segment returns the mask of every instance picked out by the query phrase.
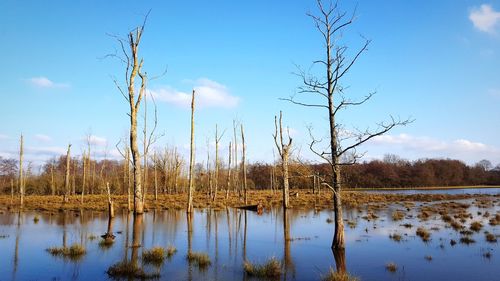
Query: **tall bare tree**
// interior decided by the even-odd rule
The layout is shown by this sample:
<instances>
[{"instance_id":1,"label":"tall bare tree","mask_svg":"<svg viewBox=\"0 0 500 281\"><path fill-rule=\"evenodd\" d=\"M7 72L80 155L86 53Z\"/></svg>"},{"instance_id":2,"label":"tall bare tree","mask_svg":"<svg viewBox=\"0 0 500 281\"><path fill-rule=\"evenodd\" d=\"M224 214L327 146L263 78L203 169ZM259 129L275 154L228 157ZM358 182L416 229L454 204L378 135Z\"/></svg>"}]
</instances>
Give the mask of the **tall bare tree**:
<instances>
[{"instance_id":1,"label":"tall bare tree","mask_svg":"<svg viewBox=\"0 0 500 281\"><path fill-rule=\"evenodd\" d=\"M244 131L243 124L241 124L241 128L242 148L242 161L241 166L242 164L243 182L244 200L245 204L248 204L247 191L247 179L246 160L246 149Z\"/></svg>"},{"instance_id":2,"label":"tall bare tree","mask_svg":"<svg viewBox=\"0 0 500 281\"><path fill-rule=\"evenodd\" d=\"M215 136L215 164L214 183L214 192L212 198L213 201L215 201L217 196L218 187L219 171L219 167L220 163L219 158L219 145L220 141L224 134L224 132L219 136L217 123L216 125Z\"/></svg>"},{"instance_id":3,"label":"tall bare tree","mask_svg":"<svg viewBox=\"0 0 500 281\"><path fill-rule=\"evenodd\" d=\"M283 208L289 208L289 179L288 166L290 150L292 145L292 139L290 136L289 130L287 128L288 140L287 144L283 136L282 113L280 110L279 123L278 125L278 119L275 115L275 132L273 135L276 146L281 159L281 167L283 179Z\"/></svg>"},{"instance_id":4,"label":"tall bare tree","mask_svg":"<svg viewBox=\"0 0 500 281\"><path fill-rule=\"evenodd\" d=\"M314 97L323 101L314 103L299 101L295 96L285 99L295 104L303 106L323 109L328 113L329 127L328 143L326 148L318 148L319 140L314 138L311 127L309 130L312 140L309 146L312 152L329 164L331 171L330 178L324 184L333 190L333 201L335 217L335 226L332 249L341 249L345 248L344 228L342 213L341 189L342 185L341 169L343 165L351 165L364 155L357 153L357 149L361 145L374 137L384 134L396 126L406 125L412 121L410 119L402 120L391 117L389 121L378 123L377 129L355 130L347 130L338 120L338 113L347 108L363 104L375 94L370 93L357 102L345 96L347 88L342 85L343 79L358 59L368 48L370 40L365 39L361 47L349 55L350 48L342 43L342 35L354 21L355 11L350 15L340 10L337 3L324 6L322 0L317 0L318 14L307 14L312 19L317 30L320 33L325 52L323 58L313 62L311 69L321 68L319 71L325 74L312 74L299 68L297 74L302 81L302 85L298 89L298 93L309 97L309 101Z\"/></svg>"},{"instance_id":5,"label":"tall bare tree","mask_svg":"<svg viewBox=\"0 0 500 281\"><path fill-rule=\"evenodd\" d=\"M70 171L71 161L70 163L71 157L71 144L68 144L67 152L66 157L66 166L65 179L64 202L68 202L69 201L70 185Z\"/></svg>"},{"instance_id":6,"label":"tall bare tree","mask_svg":"<svg viewBox=\"0 0 500 281\"><path fill-rule=\"evenodd\" d=\"M144 31L147 15L142 25L136 28L128 34L127 39L116 37L121 47L123 56L122 61L125 65L125 72L126 90L114 79L115 84L122 95L129 104L130 130L129 134L132 159L133 174L134 214L142 214L144 211L144 206L142 182L141 157L138 145L137 128L137 117L141 103L146 91L147 75L143 70L143 59L139 57L139 47ZM136 79L138 75L141 81L137 87L136 83Z\"/></svg>"},{"instance_id":7,"label":"tall bare tree","mask_svg":"<svg viewBox=\"0 0 500 281\"><path fill-rule=\"evenodd\" d=\"M191 122L190 145L190 153L189 176L188 198L187 207L187 213L189 214L193 212L193 206L194 182L194 160L195 162L194 154L195 150L194 141L194 123L195 101L195 90L192 91L191 112Z\"/></svg>"},{"instance_id":8,"label":"tall bare tree","mask_svg":"<svg viewBox=\"0 0 500 281\"><path fill-rule=\"evenodd\" d=\"M24 202L25 188L24 184L23 169L24 146L24 139L22 133L20 137L20 141L19 168L19 177L18 181L19 183L20 203L21 207L23 206Z\"/></svg>"}]
</instances>

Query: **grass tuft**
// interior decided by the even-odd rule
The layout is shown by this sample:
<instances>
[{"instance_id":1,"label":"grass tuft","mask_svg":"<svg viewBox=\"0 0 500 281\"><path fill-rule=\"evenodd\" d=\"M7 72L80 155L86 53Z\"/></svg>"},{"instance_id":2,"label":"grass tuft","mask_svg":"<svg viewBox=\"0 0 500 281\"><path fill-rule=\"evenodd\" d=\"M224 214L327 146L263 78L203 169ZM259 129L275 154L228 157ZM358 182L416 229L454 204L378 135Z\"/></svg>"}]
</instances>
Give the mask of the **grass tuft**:
<instances>
[{"instance_id":1,"label":"grass tuft","mask_svg":"<svg viewBox=\"0 0 500 281\"><path fill-rule=\"evenodd\" d=\"M385 265L386 270L393 273L397 271L398 267L397 266L394 262L390 262Z\"/></svg>"},{"instance_id":2,"label":"grass tuft","mask_svg":"<svg viewBox=\"0 0 500 281\"><path fill-rule=\"evenodd\" d=\"M478 232L482 229L483 225L479 221L475 221L471 223L470 229L473 231Z\"/></svg>"},{"instance_id":3,"label":"grass tuft","mask_svg":"<svg viewBox=\"0 0 500 281\"><path fill-rule=\"evenodd\" d=\"M110 277L117 278L124 278L131 279L135 278L140 279L153 279L161 277L156 273L150 274L146 273L143 269L138 266L137 263L126 261L116 263L108 268L107 273Z\"/></svg>"},{"instance_id":4,"label":"grass tuft","mask_svg":"<svg viewBox=\"0 0 500 281\"><path fill-rule=\"evenodd\" d=\"M497 239L495 235L491 233L486 233L485 236L487 242L493 243L497 242Z\"/></svg>"},{"instance_id":5,"label":"grass tuft","mask_svg":"<svg viewBox=\"0 0 500 281\"><path fill-rule=\"evenodd\" d=\"M332 268L330 268L328 273L327 274L322 276L321 279L323 281L359 281L359 279L357 277L353 276L346 272L340 272L336 271Z\"/></svg>"},{"instance_id":6,"label":"grass tuft","mask_svg":"<svg viewBox=\"0 0 500 281\"><path fill-rule=\"evenodd\" d=\"M73 260L77 260L84 256L86 254L86 250L85 249L82 245L78 244L73 244L72 246L68 247L52 247L47 249L47 250L50 254L54 256L58 256L71 259Z\"/></svg>"},{"instance_id":7,"label":"grass tuft","mask_svg":"<svg viewBox=\"0 0 500 281\"><path fill-rule=\"evenodd\" d=\"M392 218L394 221L398 221L403 219L404 217L404 213L400 211L394 211L392 214Z\"/></svg>"},{"instance_id":8,"label":"grass tuft","mask_svg":"<svg viewBox=\"0 0 500 281\"><path fill-rule=\"evenodd\" d=\"M244 265L244 270L249 276L253 276L262 278L275 279L279 279L282 273L281 264L275 257L273 257L263 264L254 264L245 260Z\"/></svg>"},{"instance_id":9,"label":"grass tuft","mask_svg":"<svg viewBox=\"0 0 500 281\"><path fill-rule=\"evenodd\" d=\"M147 264L161 265L164 261L166 256L166 252L164 248L160 247L155 247L149 250L145 250L142 255L143 262Z\"/></svg>"},{"instance_id":10,"label":"grass tuft","mask_svg":"<svg viewBox=\"0 0 500 281\"><path fill-rule=\"evenodd\" d=\"M200 268L204 268L211 265L211 261L209 256L208 255L208 254L200 252L189 252L186 258L187 258L188 262L190 263L194 263Z\"/></svg>"},{"instance_id":11,"label":"grass tuft","mask_svg":"<svg viewBox=\"0 0 500 281\"><path fill-rule=\"evenodd\" d=\"M426 229L422 227L418 227L416 231L416 235L417 235L425 242L426 242L430 240L431 233Z\"/></svg>"}]
</instances>

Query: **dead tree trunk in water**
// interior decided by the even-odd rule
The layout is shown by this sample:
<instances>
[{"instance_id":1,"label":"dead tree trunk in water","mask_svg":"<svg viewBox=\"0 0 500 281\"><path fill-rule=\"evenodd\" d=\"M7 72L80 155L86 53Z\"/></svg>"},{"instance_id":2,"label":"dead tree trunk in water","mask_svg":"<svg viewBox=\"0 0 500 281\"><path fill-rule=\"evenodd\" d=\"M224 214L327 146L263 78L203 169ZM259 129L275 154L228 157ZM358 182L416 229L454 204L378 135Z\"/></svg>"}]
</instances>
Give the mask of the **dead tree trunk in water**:
<instances>
[{"instance_id":1,"label":"dead tree trunk in water","mask_svg":"<svg viewBox=\"0 0 500 281\"><path fill-rule=\"evenodd\" d=\"M24 195L25 191L23 173L23 167L24 147L24 139L22 134L21 133L20 142L20 148L19 167L19 185L20 201L20 205L22 209L24 202Z\"/></svg>"},{"instance_id":2,"label":"dead tree trunk in water","mask_svg":"<svg viewBox=\"0 0 500 281\"><path fill-rule=\"evenodd\" d=\"M408 119L403 121L392 118L389 122L379 123L377 130L345 130L343 124L338 123L337 114L346 108L363 104L375 94L370 93L359 101L355 101L346 97L346 88L342 86L342 80L363 52L367 50L370 40L365 40L358 50L354 51L351 60L347 56L348 45L342 45L342 35L354 20L354 12L350 18L345 12L340 11L336 2L325 7L321 0L317 0L319 15L306 14L313 19L315 27L322 36L320 37L325 48L324 59L315 60L311 66L319 68L324 74L319 77L306 72L299 67L297 74L300 78L302 83L298 90L298 94L312 95L323 100L316 103L309 103L298 100L294 97L283 99L298 105L326 110L328 115L329 125L328 151L318 150L316 146L320 141L314 138L311 128L309 132L312 140L309 146L312 152L329 164L331 172L329 183L325 183L333 192L333 200L335 219L335 227L332 248L336 250L344 249L345 245L341 192L342 183L341 178L341 165L354 164L361 156L355 151L359 146L374 137L384 134L396 126L408 124L413 121ZM340 128L351 133L346 136L339 136Z\"/></svg>"},{"instance_id":3,"label":"dead tree trunk in water","mask_svg":"<svg viewBox=\"0 0 500 281\"><path fill-rule=\"evenodd\" d=\"M243 124L241 124L241 128L242 148L242 164L243 180L244 200L245 204L248 204L247 191L247 180L246 161L246 149L244 133ZM246 210L245 213L246 215Z\"/></svg>"},{"instance_id":4,"label":"dead tree trunk in water","mask_svg":"<svg viewBox=\"0 0 500 281\"><path fill-rule=\"evenodd\" d=\"M64 201L65 203L69 201L70 184L70 156L71 144L69 144L67 149L66 162L66 167L65 180Z\"/></svg>"},{"instance_id":5,"label":"dead tree trunk in water","mask_svg":"<svg viewBox=\"0 0 500 281\"><path fill-rule=\"evenodd\" d=\"M190 151L190 155L189 178L188 196L187 209L187 213L189 214L193 212L193 205L192 200L193 202L194 188L194 149L195 149L194 144L194 123L195 101L195 92L193 89L192 93L191 110L191 128Z\"/></svg>"},{"instance_id":6,"label":"dead tree trunk in water","mask_svg":"<svg viewBox=\"0 0 500 281\"><path fill-rule=\"evenodd\" d=\"M279 125L279 132L278 129L278 120L275 115L275 134L273 135L276 146L281 159L281 167L283 178L283 208L289 208L289 186L288 163L290 150L292 143L292 139L290 136L289 130L287 130L288 138L288 142L289 143L285 144L283 136L282 117L282 113L280 110Z\"/></svg>"}]
</instances>

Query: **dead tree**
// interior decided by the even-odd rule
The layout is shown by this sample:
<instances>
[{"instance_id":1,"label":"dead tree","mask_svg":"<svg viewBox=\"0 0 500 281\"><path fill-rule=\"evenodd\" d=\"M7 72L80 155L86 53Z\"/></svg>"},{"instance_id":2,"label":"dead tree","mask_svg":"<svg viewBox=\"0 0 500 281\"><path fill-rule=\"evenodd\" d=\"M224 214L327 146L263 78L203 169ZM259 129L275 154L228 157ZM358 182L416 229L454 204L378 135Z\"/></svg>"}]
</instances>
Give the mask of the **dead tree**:
<instances>
[{"instance_id":1,"label":"dead tree","mask_svg":"<svg viewBox=\"0 0 500 281\"><path fill-rule=\"evenodd\" d=\"M24 139L22 134L21 133L20 141L19 170L19 186L20 202L20 206L22 207L24 203L25 188L24 186L23 167L24 147Z\"/></svg>"},{"instance_id":2,"label":"dead tree","mask_svg":"<svg viewBox=\"0 0 500 281\"><path fill-rule=\"evenodd\" d=\"M239 185L239 174L238 155L238 146L237 131L237 127L236 120L233 120L233 124L234 142L234 174L233 172L234 178L234 182L233 187L235 190L235 192L237 188L240 195L240 191L238 187Z\"/></svg>"},{"instance_id":3,"label":"dead tree","mask_svg":"<svg viewBox=\"0 0 500 281\"><path fill-rule=\"evenodd\" d=\"M333 192L333 200L335 219L335 226L332 249L341 249L345 248L344 228L342 213L341 189L342 185L341 166L355 163L363 154L356 153L358 147L374 137L384 134L396 126L406 125L412 121L410 119L402 120L391 117L388 122L379 123L376 129L356 130L346 130L338 120L338 113L347 108L363 104L375 94L370 93L358 101L346 97L346 88L342 84L343 79L358 59L368 48L370 41L365 39L360 48L349 56L349 48L341 43L342 35L353 22L355 13L350 16L339 10L337 3L324 6L321 0L317 0L319 11L318 15L312 14L307 14L313 21L316 28L320 33L325 52L323 58L313 62L311 70L318 68L324 75L318 75L307 73L299 67L297 74L302 82L297 94L307 95L309 101L313 98L317 98L318 102L304 102L294 96L284 99L298 105L325 110L328 115L329 125L328 145L322 149L317 146L322 141L314 138L311 127L309 130L312 140L309 146L312 152L329 164L331 173L328 183L324 182Z\"/></svg>"},{"instance_id":4,"label":"dead tree","mask_svg":"<svg viewBox=\"0 0 500 281\"><path fill-rule=\"evenodd\" d=\"M157 170L157 156L156 158L157 152L155 151L153 155L153 159L154 175L154 187L155 201L159 200L158 199L158 187Z\"/></svg>"},{"instance_id":5,"label":"dead tree","mask_svg":"<svg viewBox=\"0 0 500 281\"><path fill-rule=\"evenodd\" d=\"M142 185L141 158L138 145L137 128L137 117L140 107L141 102L146 92L147 75L143 70L143 59L139 57L139 47L142 37L147 17L146 15L144 23L129 33L126 39L115 37L120 44L122 53L124 57L120 58L125 65L125 71L126 89L125 91L115 79L114 82L119 91L129 104L130 130L129 134L132 159L133 172L134 214L142 214L144 210L143 190ZM137 90L136 79L138 75L140 79L139 85Z\"/></svg>"},{"instance_id":6,"label":"dead tree","mask_svg":"<svg viewBox=\"0 0 500 281\"><path fill-rule=\"evenodd\" d=\"M242 161L241 166L242 164L243 181L244 201L245 204L248 204L247 197L247 180L246 161L246 149L244 133L243 124L241 124L241 128L242 148Z\"/></svg>"},{"instance_id":7,"label":"dead tree","mask_svg":"<svg viewBox=\"0 0 500 281\"><path fill-rule=\"evenodd\" d=\"M227 178L226 195L226 200L227 200L229 196L229 192L231 185L231 160L232 144L233 143L229 142L228 157L228 171Z\"/></svg>"},{"instance_id":8,"label":"dead tree","mask_svg":"<svg viewBox=\"0 0 500 281\"><path fill-rule=\"evenodd\" d=\"M218 152L219 152L219 143L221 139L224 134L224 131L219 137L218 132L218 127L216 123L215 138L215 163L214 182L214 192L212 198L213 201L215 202L217 194L218 188L219 168L219 164L220 164Z\"/></svg>"},{"instance_id":9,"label":"dead tree","mask_svg":"<svg viewBox=\"0 0 500 281\"><path fill-rule=\"evenodd\" d=\"M191 112L191 122L190 151L190 155L189 178L188 196L187 209L187 213L190 214L193 212L193 206L194 184L194 148L195 150L194 143L194 123L195 101L195 90L192 91Z\"/></svg>"},{"instance_id":10,"label":"dead tree","mask_svg":"<svg viewBox=\"0 0 500 281\"><path fill-rule=\"evenodd\" d=\"M71 144L69 144L67 149L66 160L66 164L65 181L64 200L64 202L68 202L69 201L70 185L70 156Z\"/></svg>"},{"instance_id":11,"label":"dead tree","mask_svg":"<svg viewBox=\"0 0 500 281\"><path fill-rule=\"evenodd\" d=\"M289 156L292 143L292 139L290 136L289 130L287 128L288 140L287 144L283 137L282 117L282 113L280 110L279 122L278 126L278 119L275 115L275 132L273 135L276 147L277 147L281 162L281 167L283 179L283 208L289 208L289 177L288 168Z\"/></svg>"}]
</instances>

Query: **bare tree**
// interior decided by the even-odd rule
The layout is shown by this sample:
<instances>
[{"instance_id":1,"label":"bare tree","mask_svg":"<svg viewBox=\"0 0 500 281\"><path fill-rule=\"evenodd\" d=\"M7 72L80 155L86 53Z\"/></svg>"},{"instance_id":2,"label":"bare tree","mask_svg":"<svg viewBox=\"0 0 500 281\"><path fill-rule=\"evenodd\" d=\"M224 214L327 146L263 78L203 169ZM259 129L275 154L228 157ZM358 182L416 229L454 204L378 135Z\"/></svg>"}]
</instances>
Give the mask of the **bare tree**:
<instances>
[{"instance_id":1,"label":"bare tree","mask_svg":"<svg viewBox=\"0 0 500 281\"><path fill-rule=\"evenodd\" d=\"M23 168L24 146L24 139L22 134L21 133L20 139L20 143L19 172L19 187L20 199L20 203L21 207L22 207L24 203L25 187L24 185Z\"/></svg>"},{"instance_id":2,"label":"bare tree","mask_svg":"<svg viewBox=\"0 0 500 281\"><path fill-rule=\"evenodd\" d=\"M226 200L227 200L229 196L229 192L231 185L231 160L232 144L233 143L229 142L228 157L228 168L227 181L226 196Z\"/></svg>"},{"instance_id":3,"label":"bare tree","mask_svg":"<svg viewBox=\"0 0 500 281\"><path fill-rule=\"evenodd\" d=\"M247 179L246 160L246 148L245 141L243 124L241 124L241 128L242 148L242 165L243 181L244 201L245 204L248 204L247 197Z\"/></svg>"},{"instance_id":4,"label":"bare tree","mask_svg":"<svg viewBox=\"0 0 500 281\"><path fill-rule=\"evenodd\" d=\"M187 209L187 213L189 214L193 212L193 202L192 204L194 189L194 151L195 147L194 146L194 123L195 101L195 90L192 91L191 112L191 126L190 151L190 155L189 178L188 198Z\"/></svg>"},{"instance_id":5,"label":"bare tree","mask_svg":"<svg viewBox=\"0 0 500 281\"><path fill-rule=\"evenodd\" d=\"M401 120L391 117L389 121L379 123L375 130L346 130L336 117L340 111L352 106L361 105L370 99L375 93L370 93L359 101L355 101L346 97L345 92L347 88L342 85L341 81L358 59L362 53L366 51L371 41L365 39L361 47L349 57L348 52L349 48L340 42L342 33L353 23L355 12L350 16L339 10L337 3L324 6L321 0L317 0L319 11L318 15L308 13L307 15L312 18L316 28L321 35L321 39L325 49L325 58L313 61L312 69L318 66L325 75L314 75L304 71L300 67L297 74L302 81L302 86L299 87L298 92L311 98L315 97L324 101L313 103L300 101L294 96L284 99L298 105L323 109L328 113L329 127L328 143L327 147L322 149L317 146L322 141L314 138L311 127L309 130L312 140L309 146L312 152L328 163L331 169L330 179L323 184L329 187L333 192L333 201L335 217L335 226L332 249L341 249L345 248L344 228L342 213L341 186L342 186L341 166L355 163L363 154L357 153L357 148L361 145L374 137L384 134L396 126L407 125L411 120Z\"/></svg>"},{"instance_id":6,"label":"bare tree","mask_svg":"<svg viewBox=\"0 0 500 281\"><path fill-rule=\"evenodd\" d=\"M286 142L283 137L282 117L282 113L280 110L279 123L279 131L278 128L278 119L275 115L275 132L273 135L276 146L281 159L281 167L283 179L283 208L289 208L289 181L288 164L290 151L292 143L292 139L290 136L289 130L287 128L288 139L288 143L284 143Z\"/></svg>"},{"instance_id":7,"label":"bare tree","mask_svg":"<svg viewBox=\"0 0 500 281\"><path fill-rule=\"evenodd\" d=\"M125 91L115 79L114 82L120 92L129 104L130 130L130 142L132 158L132 163L134 175L133 187L134 195L134 214L142 214L144 211L144 207L142 183L141 158L138 145L137 128L137 115L139 111L141 102L146 92L147 74L142 70L143 66L143 59L139 57L138 49L142 38L147 17L147 14L142 25L136 28L128 34L127 39L116 37L121 47L122 53L124 57L120 58L125 65L125 73L126 89ZM137 90L135 80L139 75L140 81L140 85ZM130 49L129 51L125 50L127 45ZM138 95L136 96L137 91Z\"/></svg>"},{"instance_id":8,"label":"bare tree","mask_svg":"<svg viewBox=\"0 0 500 281\"><path fill-rule=\"evenodd\" d=\"M24 138L22 134L21 133L21 138L19 141L19 200L21 204L21 209L24 203L24 185L23 168L24 148Z\"/></svg>"},{"instance_id":9,"label":"bare tree","mask_svg":"<svg viewBox=\"0 0 500 281\"><path fill-rule=\"evenodd\" d=\"M68 202L69 200L68 195L69 197L70 189L70 160L71 144L69 144L67 149L66 160L66 164L65 183L64 198L64 202Z\"/></svg>"},{"instance_id":10,"label":"bare tree","mask_svg":"<svg viewBox=\"0 0 500 281\"><path fill-rule=\"evenodd\" d=\"M219 160L219 145L220 141L224 134L224 131L219 137L218 131L218 127L216 123L215 138L215 165L214 184L214 192L212 198L213 201L215 202L217 194L218 188L219 168L220 161Z\"/></svg>"}]
</instances>

